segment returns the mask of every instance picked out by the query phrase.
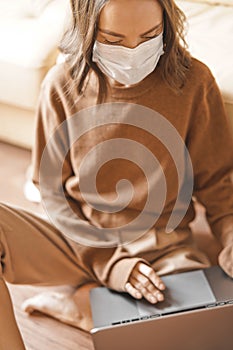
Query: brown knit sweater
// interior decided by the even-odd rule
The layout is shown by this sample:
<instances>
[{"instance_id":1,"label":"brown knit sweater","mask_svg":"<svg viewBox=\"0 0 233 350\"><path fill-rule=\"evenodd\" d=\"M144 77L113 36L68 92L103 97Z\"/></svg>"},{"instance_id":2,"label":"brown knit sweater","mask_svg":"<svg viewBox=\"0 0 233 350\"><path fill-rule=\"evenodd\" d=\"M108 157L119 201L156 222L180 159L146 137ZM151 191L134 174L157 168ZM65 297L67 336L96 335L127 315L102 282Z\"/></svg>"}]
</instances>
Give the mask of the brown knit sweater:
<instances>
[{"instance_id":1,"label":"brown knit sweater","mask_svg":"<svg viewBox=\"0 0 233 350\"><path fill-rule=\"evenodd\" d=\"M233 167L233 143L221 96L215 80L207 67L193 58L192 66L187 75L187 80L181 94L176 94L166 85L161 76L159 67L139 84L129 87L112 85L108 93L107 103L113 102L127 103L150 109L173 125L188 149L193 169L193 198L186 209L180 209L183 213L176 228L169 234L165 229L175 204L179 190L175 156L185 168L187 164L181 149L177 148L172 155L160 139L154 136L152 130L160 127L156 118L148 117L145 109L145 122L141 114L142 128L128 121L130 106L122 107L118 123L116 115L112 119L111 108L109 113L95 114L92 108L87 112L87 108L96 106L98 86L94 73L90 73L83 96L79 96L76 90L68 91L72 83L67 64L63 63L52 68L43 82L37 111L36 135L35 146L33 150L33 182L41 188L39 178L40 164L45 146L55 131L64 121L71 120L81 111L85 111L84 115L77 117L74 124L65 125L61 132L53 139L43 163L46 182L44 193L46 208L49 212L52 223L68 237L79 252L81 264L87 268L93 278L114 289L122 290L133 267L138 261L149 261L159 274L163 274L208 266L208 260L193 245L189 225L195 216L193 201L194 197L205 206L209 223L212 231L225 246L233 242L233 185L231 176ZM163 199L163 190L157 192L152 205L147 211L145 220L126 234L126 225L134 221L145 208L148 197L148 183L142 166L148 166L148 160L151 154L156 157L164 173L167 189ZM116 185L120 179L126 179L131 182L134 192L124 208L120 208L122 201L114 202L117 198ZM110 206L101 206L99 197L94 195L90 183L96 171L96 187L101 198L107 202ZM113 159L103 162L101 151L96 147L104 142ZM162 186L161 175L155 166L153 178L156 186ZM96 239L100 228L105 229L101 237L110 245L106 247ZM119 237L129 244L111 244L111 237ZM163 208L152 226L150 219L158 211L163 200ZM85 156L94 149L95 150L81 169ZM183 180L191 176L186 168ZM112 156L119 146L119 156ZM167 133L164 138L168 140L173 136ZM133 158L137 156L139 164L135 164ZM70 140L77 142L72 143L68 152ZM106 144L108 140L118 142ZM149 151L148 157L142 152ZM133 141L127 144L125 140ZM141 145L146 148L136 148ZM100 159L102 163L98 170ZM176 212L179 217L179 207ZM65 197L61 195L63 190Z\"/></svg>"}]
</instances>

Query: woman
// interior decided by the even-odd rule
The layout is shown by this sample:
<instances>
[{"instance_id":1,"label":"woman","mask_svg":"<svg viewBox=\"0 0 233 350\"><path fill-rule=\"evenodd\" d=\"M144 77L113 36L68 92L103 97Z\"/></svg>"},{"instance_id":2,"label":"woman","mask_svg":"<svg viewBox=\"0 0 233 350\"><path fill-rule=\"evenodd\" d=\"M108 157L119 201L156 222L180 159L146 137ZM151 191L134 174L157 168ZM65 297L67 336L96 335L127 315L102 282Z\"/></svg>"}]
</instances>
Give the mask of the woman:
<instances>
[{"instance_id":1,"label":"woman","mask_svg":"<svg viewBox=\"0 0 233 350\"><path fill-rule=\"evenodd\" d=\"M145 113L145 124L140 127L127 119L131 111L138 107L154 113L156 121L166 121L186 145L189 156L183 157L184 145L179 159L184 166L183 179L193 177L186 162L191 159L194 185L192 195L206 207L207 217L213 232L224 246L219 257L219 264L233 278L233 228L232 141L219 90L211 73L205 65L190 56L186 49L183 33L184 16L173 0L112 0L78 1L72 0L73 26L63 40L62 49L67 56L65 62L51 69L42 86L37 116L36 141L33 154L33 182L40 187L45 207L52 222L48 222L26 211L1 204L0 217L3 278L0 284L3 308L0 318L1 335L0 344L3 349L25 349L13 316L10 299L4 280L12 283L50 285L68 284L79 286L93 281L119 291L126 291L136 298L144 297L151 303L162 301L165 286L159 276L170 273L209 267L209 260L194 244L189 226L195 215L193 200L183 209L177 226L169 231L165 230L178 197L177 170L169 152L151 130L158 126ZM158 159L166 179L167 187L166 196L156 197L153 203L159 207L163 199L163 208L153 224L137 227L127 235L124 230L143 210L147 202L150 177L160 179L152 174L154 167L147 180L140 167L141 157L137 158L138 164L125 158L121 148L125 139L130 140L125 151L137 145L147 149ZM119 181L125 178L130 181L135 191L132 197L125 196L123 202L128 205L117 211L113 204L116 197L124 192L124 184L118 194L116 188ZM97 151L97 146L104 143L112 156L118 147L121 155L109 159L96 170L101 152ZM96 171L96 186L105 204L94 207L100 199L93 195L88 181L91 177ZM115 106L123 107L120 122L104 111L119 111ZM116 243L114 231L124 240ZM107 233L108 229L114 237L112 242ZM142 166L148 167L148 162L143 158ZM169 142L170 134L165 134L165 142ZM153 213L153 208L146 213L150 218ZM190 191L184 186L184 196ZM89 157L84 168L82 161ZM102 239L98 237L98 232L103 233Z\"/></svg>"}]
</instances>

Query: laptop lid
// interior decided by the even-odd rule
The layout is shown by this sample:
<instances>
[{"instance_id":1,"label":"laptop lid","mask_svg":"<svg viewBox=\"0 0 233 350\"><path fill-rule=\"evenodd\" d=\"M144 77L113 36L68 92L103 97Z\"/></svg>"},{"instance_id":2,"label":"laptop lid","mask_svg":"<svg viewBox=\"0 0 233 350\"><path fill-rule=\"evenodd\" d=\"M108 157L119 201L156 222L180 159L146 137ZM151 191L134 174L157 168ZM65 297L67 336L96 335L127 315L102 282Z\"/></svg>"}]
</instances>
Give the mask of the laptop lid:
<instances>
[{"instance_id":1,"label":"laptop lid","mask_svg":"<svg viewBox=\"0 0 233 350\"><path fill-rule=\"evenodd\" d=\"M92 329L91 332L95 350L127 350L131 349L136 350L153 350L157 349L162 350L221 350L232 350L233 338L232 326L233 318L233 305L225 305L212 308L204 308L196 310L168 315L154 319L150 319L118 325Z\"/></svg>"}]
</instances>

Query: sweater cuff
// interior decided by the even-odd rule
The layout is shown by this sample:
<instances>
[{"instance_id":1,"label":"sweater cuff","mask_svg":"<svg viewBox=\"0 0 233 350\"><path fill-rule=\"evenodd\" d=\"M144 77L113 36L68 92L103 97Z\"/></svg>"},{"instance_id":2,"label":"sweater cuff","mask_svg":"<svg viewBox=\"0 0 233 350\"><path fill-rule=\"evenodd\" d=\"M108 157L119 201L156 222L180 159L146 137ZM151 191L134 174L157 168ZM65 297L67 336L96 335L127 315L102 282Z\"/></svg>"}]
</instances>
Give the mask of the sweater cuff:
<instances>
[{"instance_id":1,"label":"sweater cuff","mask_svg":"<svg viewBox=\"0 0 233 350\"><path fill-rule=\"evenodd\" d=\"M148 262L142 259L138 258L124 258L120 260L113 266L113 267L110 272L108 281L107 286L117 291L125 291L125 285L128 281L130 274L134 267L138 262L142 262L148 264Z\"/></svg>"}]
</instances>

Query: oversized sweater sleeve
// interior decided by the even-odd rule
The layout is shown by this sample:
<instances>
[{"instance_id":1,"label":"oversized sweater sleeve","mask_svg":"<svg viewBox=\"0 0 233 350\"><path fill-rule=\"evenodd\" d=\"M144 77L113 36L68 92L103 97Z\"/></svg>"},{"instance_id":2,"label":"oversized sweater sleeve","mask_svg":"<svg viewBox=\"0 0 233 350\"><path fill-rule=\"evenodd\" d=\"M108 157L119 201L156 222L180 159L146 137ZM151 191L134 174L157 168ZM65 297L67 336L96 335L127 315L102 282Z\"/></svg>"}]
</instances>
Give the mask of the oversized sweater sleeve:
<instances>
[{"instance_id":1,"label":"oversized sweater sleeve","mask_svg":"<svg viewBox=\"0 0 233 350\"><path fill-rule=\"evenodd\" d=\"M65 183L68 178L74 175L69 151L66 154L68 138L68 130L64 127L62 133L57 133L46 152L46 148L55 132L67 117L63 103L65 98L61 84L57 84L52 70L45 78L41 88L36 114L35 139L32 155L32 181L37 186L41 193L42 197L42 204L47 212L52 223L65 235L70 238L77 251L80 262L88 271L91 276L102 284L116 290L123 291L125 285L134 266L140 261L147 262L140 258L130 256L127 250L120 244L113 247L100 247L84 245L79 243L79 233L82 232L82 235L93 235L97 229L87 219L82 212L79 201L69 196L65 188ZM56 172L60 170L58 164L62 164L62 175L59 183ZM46 178L46 182L41 187L41 173ZM40 167L44 154L46 153L46 161L44 162L43 169ZM65 195L65 202L63 195Z\"/></svg>"},{"instance_id":2,"label":"oversized sweater sleeve","mask_svg":"<svg viewBox=\"0 0 233 350\"><path fill-rule=\"evenodd\" d=\"M194 195L200 203L202 203L206 209L206 215L212 231L217 237L224 247L233 245L233 148L233 142L231 126L225 112L222 97L215 80L211 77L209 84L204 87L197 99L193 112L190 130L188 136L188 147L192 160L194 172Z\"/></svg>"}]
</instances>

